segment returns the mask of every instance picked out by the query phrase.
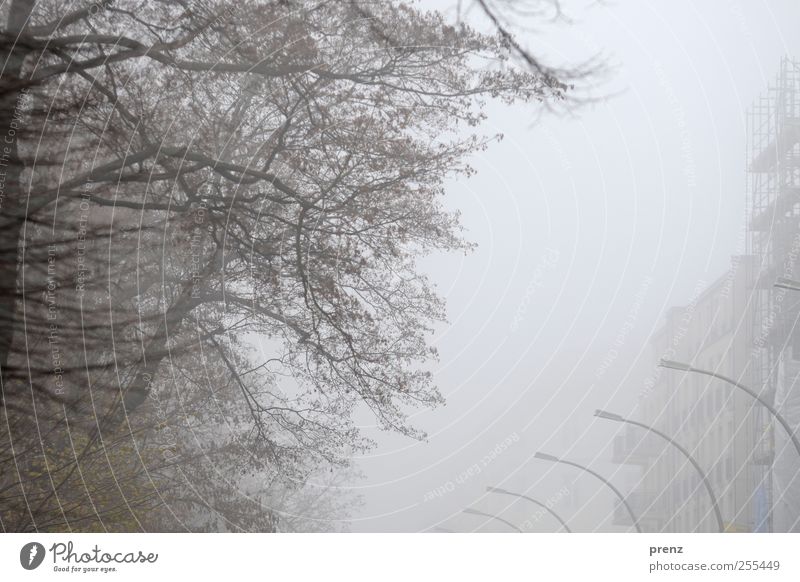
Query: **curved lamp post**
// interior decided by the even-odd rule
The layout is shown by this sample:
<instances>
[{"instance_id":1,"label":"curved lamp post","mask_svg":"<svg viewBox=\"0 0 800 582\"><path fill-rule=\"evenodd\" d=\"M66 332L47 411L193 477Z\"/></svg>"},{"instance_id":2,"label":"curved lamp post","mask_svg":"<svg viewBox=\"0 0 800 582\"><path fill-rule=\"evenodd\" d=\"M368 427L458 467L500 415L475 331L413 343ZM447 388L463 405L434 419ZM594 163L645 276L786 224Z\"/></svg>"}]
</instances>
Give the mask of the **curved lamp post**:
<instances>
[{"instance_id":1,"label":"curved lamp post","mask_svg":"<svg viewBox=\"0 0 800 582\"><path fill-rule=\"evenodd\" d=\"M533 457L543 460L569 465L577 468L592 475L601 481L612 490L621 501L629 514L638 533L642 533L638 520L624 496L612 483L593 470L589 468L574 462L556 457L545 453L537 452Z\"/></svg>"},{"instance_id":2,"label":"curved lamp post","mask_svg":"<svg viewBox=\"0 0 800 582\"><path fill-rule=\"evenodd\" d=\"M668 442L680 451L690 462L699 474L711 500L720 532L724 532L724 525L716 497L714 494L709 481L705 473L697 462L685 448L664 433L650 426L638 421L628 419L616 414L600 410L595 410L595 416L600 418L629 424L643 428L659 436Z\"/></svg>"},{"instance_id":3,"label":"curved lamp post","mask_svg":"<svg viewBox=\"0 0 800 582\"><path fill-rule=\"evenodd\" d=\"M468 514L476 515L486 517L503 523L517 531L517 532L522 533L521 529L512 523L500 517L484 512L471 508L466 508L461 512Z\"/></svg>"},{"instance_id":4,"label":"curved lamp post","mask_svg":"<svg viewBox=\"0 0 800 582\"><path fill-rule=\"evenodd\" d=\"M567 525L564 520L549 507L545 504L526 495L516 493L500 488L489 486L486 487L487 492L502 494L524 499L541 507L551 514L561 525L567 533L572 533L571 529Z\"/></svg>"},{"instance_id":5,"label":"curved lamp post","mask_svg":"<svg viewBox=\"0 0 800 582\"><path fill-rule=\"evenodd\" d=\"M754 391L745 385L721 374L703 369L696 368L687 364L670 360L661 360L659 366L666 368L689 372L693 372L709 376L725 382L745 392L764 406L781 425L788 434L795 448L800 456L800 442L789 424L786 420L773 406L763 399Z\"/></svg>"}]
</instances>

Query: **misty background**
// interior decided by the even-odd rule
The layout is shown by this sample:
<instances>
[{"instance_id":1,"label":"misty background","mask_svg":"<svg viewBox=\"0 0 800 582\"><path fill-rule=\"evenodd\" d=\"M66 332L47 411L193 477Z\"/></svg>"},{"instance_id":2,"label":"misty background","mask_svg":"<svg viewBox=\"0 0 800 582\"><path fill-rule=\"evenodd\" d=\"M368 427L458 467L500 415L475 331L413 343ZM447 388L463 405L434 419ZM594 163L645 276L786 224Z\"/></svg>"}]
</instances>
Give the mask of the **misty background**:
<instances>
[{"instance_id":1,"label":"misty background","mask_svg":"<svg viewBox=\"0 0 800 582\"><path fill-rule=\"evenodd\" d=\"M800 41L796 33L800 6L789 0L770 2L719 1L699 3L681 2L570 2L562 6L570 22L543 25L520 40L557 63L576 63L599 54L609 66L593 94L605 98L566 115L535 116L529 107L489 103L486 131L503 133L504 139L471 161L478 175L448 185L448 206L461 211L467 238L479 245L470 255L429 256L419 263L448 301L449 324L439 328L434 341L442 356L433 373L448 404L413 414L411 421L428 432L428 440L420 443L375 429L365 415L362 425L379 446L355 462L363 477L344 488L364 500L347 524L352 531L421 531L438 527L456 531L508 531L502 524L460 512L468 505L522 523L536 509L501 496L486 496L485 486L500 486L544 500L556 500L572 528L579 531L628 530L611 523L614 495L589 475L531 458L539 450L590 465L623 489L630 469L610 462L610 446L619 426L592 418L596 407L626 414L633 409L653 362L647 343L670 307L683 305L730 266L730 256L745 251L745 111L775 75L782 56L800 57ZM546 517L529 524L532 531L555 531L559 524ZM441 8L456 19L453 2L422 2L423 6Z\"/></svg>"}]
</instances>

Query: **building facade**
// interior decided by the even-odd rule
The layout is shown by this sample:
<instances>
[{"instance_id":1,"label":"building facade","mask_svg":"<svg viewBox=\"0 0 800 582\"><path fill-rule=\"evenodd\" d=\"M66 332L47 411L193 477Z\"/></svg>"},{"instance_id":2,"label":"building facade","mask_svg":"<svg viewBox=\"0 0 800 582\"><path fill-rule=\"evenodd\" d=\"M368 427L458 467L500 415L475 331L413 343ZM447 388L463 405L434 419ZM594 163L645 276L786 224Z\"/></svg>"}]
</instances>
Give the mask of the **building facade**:
<instances>
[{"instance_id":1,"label":"building facade","mask_svg":"<svg viewBox=\"0 0 800 582\"><path fill-rule=\"evenodd\" d=\"M752 531L759 528L766 517L760 509L759 488L768 487L770 428L769 419L750 396L723 381L707 375L653 366L655 371L644 382L637 409L630 417L666 434L687 449L706 475L721 512L725 529L729 531ZM756 360L753 356L752 293L755 265L751 256L734 257L730 271L697 294L687 306L670 309L665 325L653 336L650 347L655 365L661 359L690 363L693 367L729 377L748 386L753 382ZM698 472L679 450L660 437L634 426L627 426L617 437L614 447L614 462L640 466L640 475L632 484L628 501L644 531L716 531L718 527L711 499ZM621 503L615 514L620 522L631 521Z\"/></svg>"},{"instance_id":2,"label":"building facade","mask_svg":"<svg viewBox=\"0 0 800 582\"><path fill-rule=\"evenodd\" d=\"M795 433L800 425L800 291L775 284L800 277L800 62L784 58L776 79L748 111L747 224L747 254L734 258L730 270L711 285L703 287L687 306L671 309L661 330L652 339L654 371L645 383L633 418L660 430L687 448L708 478L728 531L800 531L800 457L787 433L762 403L772 405ZM615 462L640 466L640 477L630 484L628 501L646 531L714 531L718 528L710 500L699 474L676 448L638 428L630 427L618 435L614 450ZM661 359L680 361L713 374L726 376L752 390L762 402L727 382L694 372L654 367ZM621 505L615 515L624 523L627 513Z\"/></svg>"}]
</instances>

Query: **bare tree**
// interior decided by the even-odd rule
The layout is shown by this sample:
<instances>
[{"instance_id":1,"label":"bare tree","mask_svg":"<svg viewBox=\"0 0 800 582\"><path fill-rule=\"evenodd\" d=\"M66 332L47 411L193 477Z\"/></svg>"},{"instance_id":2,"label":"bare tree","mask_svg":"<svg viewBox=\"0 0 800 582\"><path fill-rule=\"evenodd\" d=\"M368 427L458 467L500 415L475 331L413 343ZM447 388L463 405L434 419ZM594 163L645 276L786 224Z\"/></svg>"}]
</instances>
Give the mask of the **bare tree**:
<instances>
[{"instance_id":1,"label":"bare tree","mask_svg":"<svg viewBox=\"0 0 800 582\"><path fill-rule=\"evenodd\" d=\"M466 250L456 216L442 209L444 179L471 172L466 159L493 139L477 132L485 99L538 102L564 98L567 86L551 71L504 66L516 50L503 31L491 37L401 4L354 2L120 1L75 6L75 2L13 0L5 5L4 67L0 89L1 130L8 138L0 265L4 280L0 361L6 430L2 455L8 468L18 461L21 448L30 452L29 466L4 473L0 509L6 529L58 529L85 522L88 529L104 527L103 511L124 528L148 528L144 514L166 504L192 516L195 528L222 527L199 518L204 489L223 482L213 472L257 471L296 492L322 465L343 463L352 451L366 446L352 422L353 410L366 405L384 428L422 437L405 419L410 406L433 406L442 401L425 366L436 354L425 339L433 323L444 316L443 303L414 265L416 258L433 250ZM233 502L218 513L241 529L277 529L275 515L268 511L255 518ZM187 452L172 462L163 456L165 425ZM81 496L101 501L91 513L79 510ZM204 485L188 486L187 466ZM113 467L129 476L119 484Z\"/></svg>"}]
</instances>

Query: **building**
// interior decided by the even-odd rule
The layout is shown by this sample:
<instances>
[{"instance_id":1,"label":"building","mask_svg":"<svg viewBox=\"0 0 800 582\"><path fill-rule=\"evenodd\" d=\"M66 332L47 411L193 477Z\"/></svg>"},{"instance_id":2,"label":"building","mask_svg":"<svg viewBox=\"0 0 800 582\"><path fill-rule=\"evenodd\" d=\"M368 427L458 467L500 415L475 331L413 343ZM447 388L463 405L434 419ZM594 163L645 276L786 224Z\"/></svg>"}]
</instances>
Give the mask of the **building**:
<instances>
[{"instance_id":1,"label":"building","mask_svg":"<svg viewBox=\"0 0 800 582\"><path fill-rule=\"evenodd\" d=\"M653 366L654 370L644 383L637 408L631 417L668 435L688 450L706 474L721 511L725 529L729 531L753 531L763 524L764 515L760 515L758 489L764 487L769 459L769 419L747 394L722 381L706 375ZM670 309L665 324L650 341L654 364L663 359L688 363L697 368L726 376L748 385L754 380L756 360L753 356L752 295L755 261L749 256L735 257L728 273L698 292L687 306ZM614 462L640 466L641 471L627 499L644 531L716 531L718 527L712 503L698 472L680 451L661 438L638 427L626 426L614 443ZM615 514L620 523L631 520L620 502Z\"/></svg>"},{"instance_id":2,"label":"building","mask_svg":"<svg viewBox=\"0 0 800 582\"><path fill-rule=\"evenodd\" d=\"M664 326L652 339L654 365L661 359L675 360L730 378L748 387L763 401L777 409L795 433L800 425L800 291L774 286L781 279L800 280L800 62L784 58L775 81L748 111L747 224L747 254L734 259L730 271L698 293L687 306L671 309ZM645 383L634 418L665 433L688 449L708 478L728 531L800 531L800 458L786 432L762 403L727 382L694 372L657 368ZM640 466L640 477L631 484L628 501L646 531L713 531L718 528L710 500L698 472L676 448L640 428L628 427L618 435L614 448L614 462ZM614 515L620 523L629 519L621 503Z\"/></svg>"}]
</instances>

